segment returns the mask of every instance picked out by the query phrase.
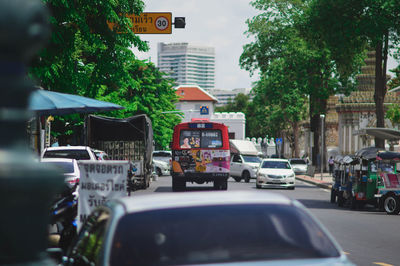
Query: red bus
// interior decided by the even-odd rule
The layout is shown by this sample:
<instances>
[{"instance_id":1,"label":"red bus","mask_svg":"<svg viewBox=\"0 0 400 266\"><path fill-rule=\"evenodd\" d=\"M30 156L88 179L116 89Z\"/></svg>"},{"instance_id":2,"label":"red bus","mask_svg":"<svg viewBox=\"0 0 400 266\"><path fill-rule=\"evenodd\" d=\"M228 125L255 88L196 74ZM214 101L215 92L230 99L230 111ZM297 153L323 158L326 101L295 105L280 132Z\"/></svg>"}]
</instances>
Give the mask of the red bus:
<instances>
[{"instance_id":1,"label":"red bus","mask_svg":"<svg viewBox=\"0 0 400 266\"><path fill-rule=\"evenodd\" d=\"M229 178L230 162L230 155L228 129L224 124L211 122L207 119L192 119L192 121L176 125L174 129L172 144L172 187L173 191L181 191L186 189L186 182L194 182L200 184L213 182L214 189L223 190L227 190L227 179Z\"/></svg>"}]
</instances>

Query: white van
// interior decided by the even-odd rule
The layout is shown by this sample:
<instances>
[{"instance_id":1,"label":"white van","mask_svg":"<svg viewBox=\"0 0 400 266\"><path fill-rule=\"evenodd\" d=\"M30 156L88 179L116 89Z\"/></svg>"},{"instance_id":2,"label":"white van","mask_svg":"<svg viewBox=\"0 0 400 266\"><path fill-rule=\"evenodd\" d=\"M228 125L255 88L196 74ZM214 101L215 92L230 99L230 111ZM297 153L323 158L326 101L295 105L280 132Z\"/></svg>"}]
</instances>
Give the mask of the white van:
<instances>
[{"instance_id":1,"label":"white van","mask_svg":"<svg viewBox=\"0 0 400 266\"><path fill-rule=\"evenodd\" d=\"M259 166L261 160L258 156L258 151L253 142L246 140L230 140L231 163L230 164L230 175L236 182L240 182L242 179L246 182L248 182L252 179L256 179L256 173Z\"/></svg>"}]
</instances>

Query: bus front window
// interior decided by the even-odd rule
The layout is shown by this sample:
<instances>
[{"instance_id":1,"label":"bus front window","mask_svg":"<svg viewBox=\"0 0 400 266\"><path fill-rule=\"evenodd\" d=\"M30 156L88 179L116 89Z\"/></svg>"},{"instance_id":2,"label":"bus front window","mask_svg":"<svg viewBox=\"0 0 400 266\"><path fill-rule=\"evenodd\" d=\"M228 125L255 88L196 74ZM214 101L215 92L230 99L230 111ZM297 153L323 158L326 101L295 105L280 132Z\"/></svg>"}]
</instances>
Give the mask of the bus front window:
<instances>
[{"instance_id":1,"label":"bus front window","mask_svg":"<svg viewBox=\"0 0 400 266\"><path fill-rule=\"evenodd\" d=\"M222 135L220 130L182 130L180 133L180 147L189 149L192 148L222 148Z\"/></svg>"}]
</instances>

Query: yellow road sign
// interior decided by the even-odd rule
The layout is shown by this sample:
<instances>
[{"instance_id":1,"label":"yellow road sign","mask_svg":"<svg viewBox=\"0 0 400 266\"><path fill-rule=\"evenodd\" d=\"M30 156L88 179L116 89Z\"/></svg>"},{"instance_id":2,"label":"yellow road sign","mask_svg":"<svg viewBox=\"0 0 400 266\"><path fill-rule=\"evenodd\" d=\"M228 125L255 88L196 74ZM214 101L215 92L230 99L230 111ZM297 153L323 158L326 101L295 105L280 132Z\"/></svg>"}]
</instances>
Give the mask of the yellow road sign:
<instances>
[{"instance_id":1,"label":"yellow road sign","mask_svg":"<svg viewBox=\"0 0 400 266\"><path fill-rule=\"evenodd\" d=\"M135 15L126 15L126 17L130 19L132 23L132 27L131 30L136 34L172 34L172 12L142 12L139 16ZM117 26L117 23L107 22L109 28L112 30Z\"/></svg>"}]
</instances>

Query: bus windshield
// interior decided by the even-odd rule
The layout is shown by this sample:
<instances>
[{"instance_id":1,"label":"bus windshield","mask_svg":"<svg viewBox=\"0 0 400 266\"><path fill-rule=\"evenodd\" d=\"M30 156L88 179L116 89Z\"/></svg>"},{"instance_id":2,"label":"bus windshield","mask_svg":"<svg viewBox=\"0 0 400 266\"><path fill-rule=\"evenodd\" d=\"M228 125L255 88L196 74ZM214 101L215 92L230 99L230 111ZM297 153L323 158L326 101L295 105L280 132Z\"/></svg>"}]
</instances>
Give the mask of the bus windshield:
<instances>
[{"instance_id":1,"label":"bus windshield","mask_svg":"<svg viewBox=\"0 0 400 266\"><path fill-rule=\"evenodd\" d=\"M222 148L222 135L220 130L182 130L180 133L180 142L179 144L181 148L188 148L186 149L195 148Z\"/></svg>"}]
</instances>

